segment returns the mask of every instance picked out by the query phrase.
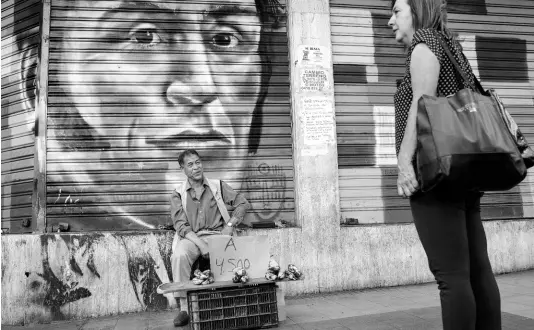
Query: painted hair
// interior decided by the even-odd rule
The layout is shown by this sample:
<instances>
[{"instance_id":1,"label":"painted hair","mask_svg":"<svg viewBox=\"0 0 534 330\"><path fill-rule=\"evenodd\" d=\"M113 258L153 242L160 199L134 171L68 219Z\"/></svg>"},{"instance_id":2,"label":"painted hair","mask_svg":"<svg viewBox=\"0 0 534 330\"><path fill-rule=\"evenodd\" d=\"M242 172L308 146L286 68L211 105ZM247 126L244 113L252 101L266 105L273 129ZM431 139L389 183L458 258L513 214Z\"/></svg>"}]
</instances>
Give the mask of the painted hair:
<instances>
[{"instance_id":1,"label":"painted hair","mask_svg":"<svg viewBox=\"0 0 534 330\"><path fill-rule=\"evenodd\" d=\"M269 84L272 73L272 62L269 54L272 52L272 34L269 30L278 28L284 16L283 8L278 0L255 0L256 7L262 24L261 30L259 54L261 59L262 67L261 86L259 96L252 114L252 119L248 139L248 149L249 153L256 153L261 139L263 123L263 105L268 92Z\"/></svg>"},{"instance_id":2,"label":"painted hair","mask_svg":"<svg viewBox=\"0 0 534 330\"><path fill-rule=\"evenodd\" d=\"M186 149L179 154L178 158L178 162L181 168L184 164L184 158L187 156L191 156L195 155L200 158L201 158L197 151L193 149Z\"/></svg>"},{"instance_id":3,"label":"painted hair","mask_svg":"<svg viewBox=\"0 0 534 330\"><path fill-rule=\"evenodd\" d=\"M447 26L447 0L405 0L411 9L414 31L425 28L431 28L442 32L449 37L454 37ZM393 0L391 3L391 8L392 10L397 0Z\"/></svg>"}]
</instances>

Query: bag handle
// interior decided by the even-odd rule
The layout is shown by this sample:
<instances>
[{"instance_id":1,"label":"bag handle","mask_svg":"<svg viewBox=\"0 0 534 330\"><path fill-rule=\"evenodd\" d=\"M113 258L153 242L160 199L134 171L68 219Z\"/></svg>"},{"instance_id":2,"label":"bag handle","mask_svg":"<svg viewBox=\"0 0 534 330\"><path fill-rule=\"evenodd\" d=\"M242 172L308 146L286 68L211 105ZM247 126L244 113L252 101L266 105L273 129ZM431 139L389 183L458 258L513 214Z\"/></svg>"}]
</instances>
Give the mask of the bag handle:
<instances>
[{"instance_id":1,"label":"bag handle","mask_svg":"<svg viewBox=\"0 0 534 330\"><path fill-rule=\"evenodd\" d=\"M464 82L465 82L472 88L479 91L479 93L484 94L485 92L479 81L475 75L473 75L475 83L475 85L471 84L470 80L469 80L464 71L463 71L453 55L450 50L448 46L443 39L444 38L435 31L433 31L440 43L445 52L452 63L456 71L460 75Z\"/></svg>"}]
</instances>

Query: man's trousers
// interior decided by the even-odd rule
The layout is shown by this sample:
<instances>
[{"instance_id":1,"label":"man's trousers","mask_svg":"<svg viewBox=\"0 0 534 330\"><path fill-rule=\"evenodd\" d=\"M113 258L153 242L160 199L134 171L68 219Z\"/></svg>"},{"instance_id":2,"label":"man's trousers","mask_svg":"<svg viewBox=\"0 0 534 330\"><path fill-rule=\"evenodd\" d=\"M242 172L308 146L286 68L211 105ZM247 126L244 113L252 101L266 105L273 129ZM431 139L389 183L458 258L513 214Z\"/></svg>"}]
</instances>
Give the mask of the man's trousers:
<instances>
[{"instance_id":1,"label":"man's trousers","mask_svg":"<svg viewBox=\"0 0 534 330\"><path fill-rule=\"evenodd\" d=\"M186 283L190 281L191 268L194 263L201 255L200 249L191 241L185 238L181 238L176 233L173 240L172 248L171 263L172 268L173 282ZM206 237L213 235L220 235L220 231L200 231L196 235L205 242L207 242ZM186 292L175 293L175 297L186 297Z\"/></svg>"}]
</instances>

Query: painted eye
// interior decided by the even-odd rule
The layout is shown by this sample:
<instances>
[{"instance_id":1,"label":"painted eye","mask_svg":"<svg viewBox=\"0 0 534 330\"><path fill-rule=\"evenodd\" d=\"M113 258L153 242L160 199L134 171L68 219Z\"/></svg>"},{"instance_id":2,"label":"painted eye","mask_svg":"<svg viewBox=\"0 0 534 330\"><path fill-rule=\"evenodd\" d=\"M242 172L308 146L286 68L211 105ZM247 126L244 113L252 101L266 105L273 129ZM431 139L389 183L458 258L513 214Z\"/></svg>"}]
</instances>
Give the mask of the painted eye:
<instances>
[{"instance_id":1,"label":"painted eye","mask_svg":"<svg viewBox=\"0 0 534 330\"><path fill-rule=\"evenodd\" d=\"M239 44L240 40L234 35L230 33L221 33L216 35L212 38L212 42L215 46L223 48L231 48L235 47Z\"/></svg>"},{"instance_id":2,"label":"painted eye","mask_svg":"<svg viewBox=\"0 0 534 330\"><path fill-rule=\"evenodd\" d=\"M137 31L134 35L134 39L139 43L145 44L149 44L155 42L157 39L157 34L156 34L152 31L147 30L143 30L141 31Z\"/></svg>"},{"instance_id":3,"label":"painted eye","mask_svg":"<svg viewBox=\"0 0 534 330\"><path fill-rule=\"evenodd\" d=\"M159 43L161 39L157 32L156 28L151 24L142 24L135 29L131 31L130 36L131 41L146 46L150 46Z\"/></svg>"}]
</instances>

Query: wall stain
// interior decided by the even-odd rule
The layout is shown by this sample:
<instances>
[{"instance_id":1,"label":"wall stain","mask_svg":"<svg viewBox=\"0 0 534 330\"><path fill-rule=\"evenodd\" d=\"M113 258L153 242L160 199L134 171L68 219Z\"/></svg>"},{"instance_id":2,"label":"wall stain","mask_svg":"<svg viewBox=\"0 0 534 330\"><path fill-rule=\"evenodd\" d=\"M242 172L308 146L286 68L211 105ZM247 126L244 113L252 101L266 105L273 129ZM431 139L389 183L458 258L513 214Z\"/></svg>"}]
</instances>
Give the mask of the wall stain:
<instances>
[{"instance_id":1,"label":"wall stain","mask_svg":"<svg viewBox=\"0 0 534 330\"><path fill-rule=\"evenodd\" d=\"M96 268L95 264L94 263L94 254L90 254L87 262L87 266L90 271L97 277L100 279L101 277L99 273Z\"/></svg>"},{"instance_id":2,"label":"wall stain","mask_svg":"<svg viewBox=\"0 0 534 330\"><path fill-rule=\"evenodd\" d=\"M143 304L147 310L163 308L167 305L167 300L163 295L159 295L156 291L157 287L162 283L160 279L157 275L154 268L156 264L154 260L150 255L145 258L141 257L129 258L128 263L128 269L130 278L137 300Z\"/></svg>"},{"instance_id":3,"label":"wall stain","mask_svg":"<svg viewBox=\"0 0 534 330\"><path fill-rule=\"evenodd\" d=\"M48 306L53 320L62 320L66 319L66 315L61 311L61 307L71 302L76 301L91 296L91 292L86 287L77 287L79 283L74 281L69 283L64 280L58 278L51 268L49 258L48 249L49 243L55 241L56 237L47 235L41 235L41 251L43 267L43 273L37 273L45 282L47 286L47 290L44 298L43 305Z\"/></svg>"},{"instance_id":4,"label":"wall stain","mask_svg":"<svg viewBox=\"0 0 534 330\"><path fill-rule=\"evenodd\" d=\"M128 272L134 293L139 303L147 310L155 310L165 308L168 303L166 298L162 295L157 294L156 290L159 285L163 283L157 273L157 264L153 256L146 252L132 251L128 248L125 238L128 238L145 236L138 233L128 233L114 236L121 241L127 253L128 259ZM170 268L170 249L167 254L165 248L168 244L163 242L169 239L167 235L155 235L160 239L157 239L159 252L168 273L172 272ZM165 259L168 259L169 266L167 269ZM146 237L142 241L145 245L147 242Z\"/></svg>"},{"instance_id":5,"label":"wall stain","mask_svg":"<svg viewBox=\"0 0 534 330\"><path fill-rule=\"evenodd\" d=\"M71 270L78 274L79 276L83 276L83 273L79 266L74 258L74 256L71 256L70 261L70 266Z\"/></svg>"},{"instance_id":6,"label":"wall stain","mask_svg":"<svg viewBox=\"0 0 534 330\"><path fill-rule=\"evenodd\" d=\"M36 291L41 288L41 283L37 281L33 281L30 283L30 287L32 291Z\"/></svg>"},{"instance_id":7,"label":"wall stain","mask_svg":"<svg viewBox=\"0 0 534 330\"><path fill-rule=\"evenodd\" d=\"M122 233L104 234L100 233L80 234L40 234L40 257L36 268L26 269L19 274L27 280L22 293L29 304L30 308L21 321L22 323L62 321L76 317L70 310L78 310L87 303L91 305L107 303L107 281L121 285L121 299L127 304L137 304L139 310L160 310L168 308L170 303L174 302L171 298L158 294L156 290L159 285L172 278L170 259L171 255L171 245L174 231L159 231L148 235L144 233ZM7 262L2 262L2 276L12 268ZM7 260L5 255L3 261Z\"/></svg>"},{"instance_id":8,"label":"wall stain","mask_svg":"<svg viewBox=\"0 0 534 330\"><path fill-rule=\"evenodd\" d=\"M164 235L156 235L156 240L158 245L158 249L160 253L160 256L162 259L170 282L173 282L172 272L171 259L172 247L172 243L175 232L174 230L170 231L166 231L168 232Z\"/></svg>"}]
</instances>

